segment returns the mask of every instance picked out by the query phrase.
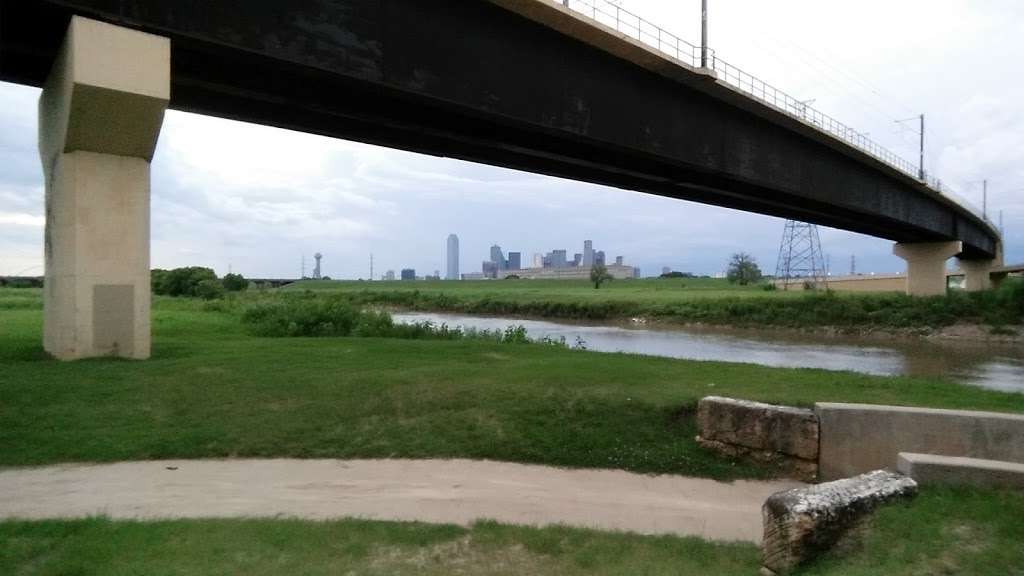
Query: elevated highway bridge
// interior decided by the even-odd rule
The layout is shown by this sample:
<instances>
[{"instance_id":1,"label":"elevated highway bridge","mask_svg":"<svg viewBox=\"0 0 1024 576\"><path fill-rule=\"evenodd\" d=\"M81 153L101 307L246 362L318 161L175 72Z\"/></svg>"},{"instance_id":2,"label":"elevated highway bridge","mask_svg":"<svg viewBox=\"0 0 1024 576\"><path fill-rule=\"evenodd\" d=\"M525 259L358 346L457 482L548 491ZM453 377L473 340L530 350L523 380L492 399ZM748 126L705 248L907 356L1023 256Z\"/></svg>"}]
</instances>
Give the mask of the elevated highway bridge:
<instances>
[{"instance_id":1,"label":"elevated highway bridge","mask_svg":"<svg viewBox=\"0 0 1024 576\"><path fill-rule=\"evenodd\" d=\"M958 256L973 290L989 286L989 269L1001 262L1000 238L993 225L915 174L886 151L863 144L861 136L793 112L791 98L729 81L737 71L716 58L706 69L696 65L658 34L657 47L644 42L643 22L638 21L636 37L553 0L290 0L286 2L167 0L0 0L0 80L44 87L40 105L40 149L47 185L45 346L57 357L72 358L102 354L144 357L149 355L149 167L166 107L501 166L821 224L894 240L896 253L908 261L908 291L915 294L939 293L945 288L944 261Z\"/></svg>"}]
</instances>

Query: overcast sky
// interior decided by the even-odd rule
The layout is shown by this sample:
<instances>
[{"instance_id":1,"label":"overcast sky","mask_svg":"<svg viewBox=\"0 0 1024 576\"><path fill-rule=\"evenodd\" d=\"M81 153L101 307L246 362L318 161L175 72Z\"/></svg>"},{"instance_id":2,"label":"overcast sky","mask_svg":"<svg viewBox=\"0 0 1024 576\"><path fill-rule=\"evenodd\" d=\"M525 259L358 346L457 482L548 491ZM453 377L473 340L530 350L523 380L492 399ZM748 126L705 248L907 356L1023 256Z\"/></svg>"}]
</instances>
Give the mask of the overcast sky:
<instances>
[{"instance_id":1,"label":"overcast sky","mask_svg":"<svg viewBox=\"0 0 1024 576\"><path fill-rule=\"evenodd\" d=\"M731 252L749 251L772 273L784 222L774 218L547 177L172 111L167 114L153 166L152 205L152 266L202 265L255 277L297 277L304 254L310 270L313 252L324 253L324 274L344 278L368 277L370 253L374 253L376 274L413 266L420 275L444 269L445 238L453 231L461 238L461 272L478 272L492 242L523 254L524 264L535 253L561 248L580 253L584 239L652 275L664 267L709 274L722 270ZM1004 212L1008 261L1024 261L1024 75L1024 4L1016 0L710 0L710 43L719 56L858 129L908 159L917 161L916 125L895 123L923 112L928 116L926 166L980 207L982 179L989 179L989 213ZM0 274L42 274L43 186L36 145L36 89L0 83ZM903 262L891 256L891 242L823 227L821 239L834 273L846 273L853 254L860 272L902 271ZM699 39L699 1L623 0L623 6L696 43Z\"/></svg>"}]
</instances>

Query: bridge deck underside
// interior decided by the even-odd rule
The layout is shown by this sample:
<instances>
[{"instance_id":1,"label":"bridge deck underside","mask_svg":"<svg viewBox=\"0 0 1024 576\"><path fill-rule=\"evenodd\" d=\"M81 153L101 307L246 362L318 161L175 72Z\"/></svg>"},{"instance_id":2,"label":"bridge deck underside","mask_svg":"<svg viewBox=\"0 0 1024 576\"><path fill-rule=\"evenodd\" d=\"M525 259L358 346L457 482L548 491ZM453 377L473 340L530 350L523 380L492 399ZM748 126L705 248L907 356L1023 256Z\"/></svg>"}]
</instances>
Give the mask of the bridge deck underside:
<instances>
[{"instance_id":1,"label":"bridge deck underside","mask_svg":"<svg viewBox=\"0 0 1024 576\"><path fill-rule=\"evenodd\" d=\"M995 238L970 215L929 194L921 184L791 128L715 93L724 90L709 80L705 90L660 75L482 0L292 0L286 3L229 1L137 0L0 0L0 79L39 86L44 80L72 12L167 36L172 38L172 108L603 184L643 192L813 222L903 242L963 240L966 258L985 258L995 253Z\"/></svg>"}]
</instances>

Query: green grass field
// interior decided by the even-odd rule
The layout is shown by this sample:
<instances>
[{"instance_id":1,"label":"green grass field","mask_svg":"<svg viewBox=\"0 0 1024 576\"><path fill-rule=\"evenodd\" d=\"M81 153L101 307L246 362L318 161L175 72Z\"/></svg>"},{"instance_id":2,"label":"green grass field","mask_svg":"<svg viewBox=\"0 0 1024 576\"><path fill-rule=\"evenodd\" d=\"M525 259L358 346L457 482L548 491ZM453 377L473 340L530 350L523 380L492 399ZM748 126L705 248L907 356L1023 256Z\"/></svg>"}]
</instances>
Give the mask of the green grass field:
<instances>
[{"instance_id":1,"label":"green grass field","mask_svg":"<svg viewBox=\"0 0 1024 576\"><path fill-rule=\"evenodd\" d=\"M60 362L47 358L41 347L41 295L39 290L0 290L0 467L87 461L220 457L457 457L683 474L724 479L770 476L773 470L724 459L697 447L693 407L701 396L712 394L799 405L822 401L850 401L1024 412L1024 396L965 387L940 379L872 377L859 374L595 353L550 346L467 339L450 341L370 338L259 338L242 328L240 311L260 294L227 303L156 297L153 314L153 359L143 362L108 359ZM0 522L0 573L7 574L524 574L753 574L760 563L756 546L559 528L533 529L484 523L471 528L360 521L318 522L263 520L124 522L96 519L79 521ZM1006 574L1022 564L1024 496L999 492L925 491L914 503L884 508L858 538L803 572L818 575Z\"/></svg>"},{"instance_id":2,"label":"green grass field","mask_svg":"<svg viewBox=\"0 0 1024 576\"><path fill-rule=\"evenodd\" d=\"M979 323L1001 326L1020 324L1024 318L1024 282L1009 280L1001 291L980 293L951 292L945 296L922 298L893 293L868 294L792 291L765 291L762 285L738 286L721 279L653 279L612 281L597 289L583 280L527 280L379 282L343 281L303 281L284 287L285 291L310 291L344 297L358 304L393 306L404 309L515 316L588 319L619 319L639 317L674 323L699 323L741 326L777 326L793 328L835 327L853 330L868 328L937 328L960 322Z\"/></svg>"},{"instance_id":3,"label":"green grass field","mask_svg":"<svg viewBox=\"0 0 1024 576\"><path fill-rule=\"evenodd\" d=\"M800 293L796 291L779 291L768 295L761 285L746 285L732 284L723 279L703 278L679 278L672 279L615 280L604 283L600 289L594 289L593 284L584 280L526 280L444 281L377 281L373 282L308 280L286 286L285 290L306 289L321 291L356 293L365 290L395 292L419 292L423 294L449 294L455 297L471 299L499 298L517 302L558 301L568 302L583 301L624 301L652 303L669 303L702 298L742 297L763 297L767 295L785 297L797 297Z\"/></svg>"},{"instance_id":4,"label":"green grass field","mask_svg":"<svg viewBox=\"0 0 1024 576\"><path fill-rule=\"evenodd\" d=\"M222 520L133 522L92 519L75 521L0 522L0 573L41 575L210 574L264 575L276 574L449 575L631 575L749 576L758 573L761 555L756 545L706 542L695 538L657 537L557 527L537 529L482 522L468 529L454 526L362 521L306 522L287 520ZM882 508L861 531L813 565L798 572L805 576L910 576L948 574L999 576L1019 574L1024 562L1024 522L1024 494L959 490L925 490L914 501Z\"/></svg>"},{"instance_id":5,"label":"green grass field","mask_svg":"<svg viewBox=\"0 0 1024 576\"><path fill-rule=\"evenodd\" d=\"M185 299L157 298L153 315L153 359L143 362L103 359L67 363L47 359L41 348L41 312L23 292L0 292L0 302L22 302L0 310L0 467L61 462L245 456L258 457L467 457L579 467L617 468L646 472L666 472L718 478L759 477L771 471L718 458L696 446L693 409L698 398L711 394L806 406L818 401L846 401L1024 412L1024 396L966 387L940 379L872 377L860 374L597 353L531 344L504 344L474 340L446 341L369 338L257 338L242 329L236 307Z\"/></svg>"}]
</instances>

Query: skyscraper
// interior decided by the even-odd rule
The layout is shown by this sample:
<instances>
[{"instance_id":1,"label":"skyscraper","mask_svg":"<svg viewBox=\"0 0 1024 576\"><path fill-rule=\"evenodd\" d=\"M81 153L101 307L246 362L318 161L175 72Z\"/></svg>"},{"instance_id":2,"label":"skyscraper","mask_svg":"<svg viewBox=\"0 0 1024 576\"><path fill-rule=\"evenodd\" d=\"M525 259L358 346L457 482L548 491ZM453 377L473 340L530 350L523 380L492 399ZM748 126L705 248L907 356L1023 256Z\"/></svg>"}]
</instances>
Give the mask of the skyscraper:
<instances>
[{"instance_id":1,"label":"skyscraper","mask_svg":"<svg viewBox=\"0 0 1024 576\"><path fill-rule=\"evenodd\" d=\"M508 252L507 270L521 270L521 252Z\"/></svg>"},{"instance_id":2,"label":"skyscraper","mask_svg":"<svg viewBox=\"0 0 1024 576\"><path fill-rule=\"evenodd\" d=\"M450 234L447 238L446 280L457 280L460 278L459 257L459 240L457 234Z\"/></svg>"},{"instance_id":3,"label":"skyscraper","mask_svg":"<svg viewBox=\"0 0 1024 576\"><path fill-rule=\"evenodd\" d=\"M593 260L592 264L606 265L606 259L604 251L598 251L593 253Z\"/></svg>"},{"instance_id":4,"label":"skyscraper","mask_svg":"<svg viewBox=\"0 0 1024 576\"><path fill-rule=\"evenodd\" d=\"M582 265L586 267L591 267L594 263L594 255L593 244L592 240L584 240L584 249L583 256Z\"/></svg>"},{"instance_id":5,"label":"skyscraper","mask_svg":"<svg viewBox=\"0 0 1024 576\"><path fill-rule=\"evenodd\" d=\"M496 265L497 270L503 270L507 269L507 262L504 257L501 247L498 245L493 245L490 249L490 261Z\"/></svg>"},{"instance_id":6,"label":"skyscraper","mask_svg":"<svg viewBox=\"0 0 1024 576\"><path fill-rule=\"evenodd\" d=\"M560 250L553 250L551 253L551 261L552 267L557 268L567 268L566 250L562 249Z\"/></svg>"}]
</instances>

